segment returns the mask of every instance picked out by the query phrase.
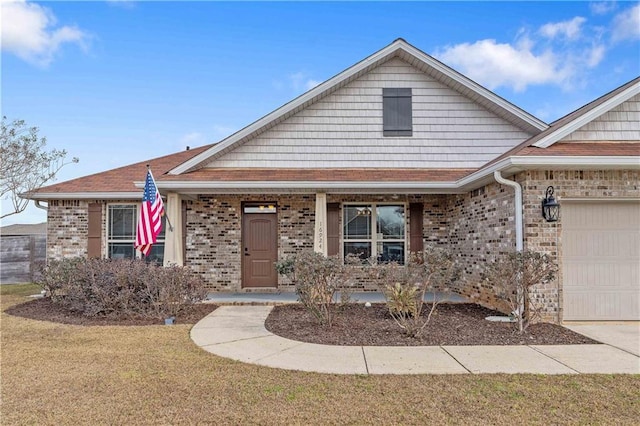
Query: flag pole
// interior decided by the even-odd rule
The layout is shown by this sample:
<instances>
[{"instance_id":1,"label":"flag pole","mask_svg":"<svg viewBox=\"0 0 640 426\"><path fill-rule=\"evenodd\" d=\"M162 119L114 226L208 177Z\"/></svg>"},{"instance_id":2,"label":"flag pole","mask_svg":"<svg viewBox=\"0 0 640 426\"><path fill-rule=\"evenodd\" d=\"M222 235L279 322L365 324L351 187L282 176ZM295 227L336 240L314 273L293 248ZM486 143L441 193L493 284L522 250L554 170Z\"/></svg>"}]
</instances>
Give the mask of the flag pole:
<instances>
[{"instance_id":1,"label":"flag pole","mask_svg":"<svg viewBox=\"0 0 640 426\"><path fill-rule=\"evenodd\" d=\"M169 231L172 232L173 232L173 225L172 225L168 216L168 215L165 214L167 213L163 213L163 215L165 218L165 219L169 226ZM149 172L150 172L150 166L148 163L146 166ZM155 180L154 178L154 182L155 184ZM157 185L156 186L157 188Z\"/></svg>"}]
</instances>

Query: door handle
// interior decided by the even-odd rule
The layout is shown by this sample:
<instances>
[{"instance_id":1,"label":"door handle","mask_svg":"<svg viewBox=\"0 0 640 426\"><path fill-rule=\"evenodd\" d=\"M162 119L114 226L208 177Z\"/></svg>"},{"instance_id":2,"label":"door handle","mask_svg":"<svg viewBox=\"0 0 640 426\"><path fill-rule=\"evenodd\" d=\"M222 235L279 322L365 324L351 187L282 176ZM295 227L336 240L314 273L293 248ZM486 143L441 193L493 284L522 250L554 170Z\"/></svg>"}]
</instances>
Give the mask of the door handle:
<instances>
[{"instance_id":1,"label":"door handle","mask_svg":"<svg viewBox=\"0 0 640 426\"><path fill-rule=\"evenodd\" d=\"M244 255L246 256L250 256L250 252L249 254L248 249L249 248L245 247Z\"/></svg>"}]
</instances>

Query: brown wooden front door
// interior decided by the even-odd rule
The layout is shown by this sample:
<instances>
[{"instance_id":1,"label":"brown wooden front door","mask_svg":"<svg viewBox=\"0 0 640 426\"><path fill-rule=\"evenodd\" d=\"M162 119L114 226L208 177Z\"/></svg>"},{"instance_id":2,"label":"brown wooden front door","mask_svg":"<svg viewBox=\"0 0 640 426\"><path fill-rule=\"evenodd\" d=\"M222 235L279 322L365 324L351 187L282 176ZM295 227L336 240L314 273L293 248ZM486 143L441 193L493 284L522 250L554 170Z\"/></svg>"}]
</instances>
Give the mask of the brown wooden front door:
<instances>
[{"instance_id":1,"label":"brown wooden front door","mask_svg":"<svg viewBox=\"0 0 640 426\"><path fill-rule=\"evenodd\" d=\"M274 263L277 261L277 215L268 213L243 213L243 234L242 236L243 244L242 288L263 287L277 287L277 274Z\"/></svg>"}]
</instances>

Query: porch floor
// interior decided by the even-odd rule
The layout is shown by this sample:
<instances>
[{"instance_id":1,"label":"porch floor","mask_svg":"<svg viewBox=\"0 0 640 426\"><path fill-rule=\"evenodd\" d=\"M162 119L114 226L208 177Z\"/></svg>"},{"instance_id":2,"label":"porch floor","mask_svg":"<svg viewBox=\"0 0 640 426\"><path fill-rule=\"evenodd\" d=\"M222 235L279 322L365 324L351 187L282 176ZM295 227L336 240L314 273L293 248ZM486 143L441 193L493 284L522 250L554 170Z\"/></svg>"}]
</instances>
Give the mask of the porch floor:
<instances>
[{"instance_id":1,"label":"porch floor","mask_svg":"<svg viewBox=\"0 0 640 426\"><path fill-rule=\"evenodd\" d=\"M292 292L269 293L251 292L212 292L208 294L206 301L212 303L223 305L240 305L244 304L253 305L274 305L292 303L297 303L298 299L297 294ZM385 302L384 294L377 292L354 292L351 296L351 300L356 303L381 303ZM466 298L457 294L438 293L435 295L438 300L444 299L449 303L464 303L469 301ZM425 301L429 302L433 300L434 294L425 294ZM336 296L336 301L340 300L339 292Z\"/></svg>"}]
</instances>

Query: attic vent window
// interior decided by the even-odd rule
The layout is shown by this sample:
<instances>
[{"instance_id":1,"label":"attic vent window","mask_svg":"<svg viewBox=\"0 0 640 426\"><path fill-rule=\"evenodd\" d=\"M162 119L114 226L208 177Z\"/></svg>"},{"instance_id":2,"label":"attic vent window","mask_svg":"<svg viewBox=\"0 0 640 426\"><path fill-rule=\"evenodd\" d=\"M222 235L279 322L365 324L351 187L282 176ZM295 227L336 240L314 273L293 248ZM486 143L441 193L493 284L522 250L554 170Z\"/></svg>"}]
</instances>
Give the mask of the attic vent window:
<instances>
[{"instance_id":1,"label":"attic vent window","mask_svg":"<svg viewBox=\"0 0 640 426\"><path fill-rule=\"evenodd\" d=\"M412 136L412 88L383 88L383 136Z\"/></svg>"}]
</instances>

